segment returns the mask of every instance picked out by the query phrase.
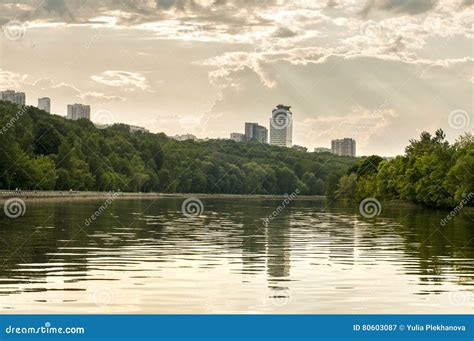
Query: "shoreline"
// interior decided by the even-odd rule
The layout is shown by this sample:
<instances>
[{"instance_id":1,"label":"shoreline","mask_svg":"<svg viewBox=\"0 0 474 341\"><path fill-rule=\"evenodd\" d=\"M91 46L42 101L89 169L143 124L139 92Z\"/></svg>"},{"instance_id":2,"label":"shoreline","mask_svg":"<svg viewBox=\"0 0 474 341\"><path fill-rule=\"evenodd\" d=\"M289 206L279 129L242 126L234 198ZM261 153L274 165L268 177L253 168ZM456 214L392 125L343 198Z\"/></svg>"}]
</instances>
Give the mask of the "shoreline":
<instances>
[{"instance_id":1,"label":"shoreline","mask_svg":"<svg viewBox=\"0 0 474 341\"><path fill-rule=\"evenodd\" d=\"M26 191L4 190L0 190L0 202L13 198L20 198L24 200L47 200L64 199L68 200L89 199L93 200L100 199L107 199L113 197L114 199L152 199L175 198L187 198L191 197L217 199L258 199L281 200L285 199L285 195L271 195L249 194L220 194L198 193L164 193L152 192L148 193L132 192L121 192L81 191ZM298 195L292 200L324 200L327 198L322 195Z\"/></svg>"}]
</instances>

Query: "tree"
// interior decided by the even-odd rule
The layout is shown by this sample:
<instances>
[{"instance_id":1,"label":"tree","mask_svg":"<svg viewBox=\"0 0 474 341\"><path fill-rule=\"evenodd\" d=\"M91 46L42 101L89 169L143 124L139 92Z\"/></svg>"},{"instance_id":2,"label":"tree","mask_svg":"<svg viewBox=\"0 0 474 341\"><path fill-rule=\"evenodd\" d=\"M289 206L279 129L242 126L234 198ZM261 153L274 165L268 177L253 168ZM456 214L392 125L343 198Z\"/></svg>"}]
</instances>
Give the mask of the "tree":
<instances>
[{"instance_id":1,"label":"tree","mask_svg":"<svg viewBox=\"0 0 474 341\"><path fill-rule=\"evenodd\" d=\"M353 201L356 199L357 183L357 178L356 174L353 173L349 175L345 175L341 177L338 184L337 189L335 192L335 197L339 199Z\"/></svg>"},{"instance_id":2,"label":"tree","mask_svg":"<svg viewBox=\"0 0 474 341\"><path fill-rule=\"evenodd\" d=\"M328 186L329 177L333 174L344 174L359 159L326 154L302 153L291 149L252 142L237 143L224 140L211 140L203 142L187 141L177 142L163 134L131 133L128 125L120 124L104 129L98 129L88 120L72 121L28 106L21 108L9 102L0 101L0 127L5 127L0 133L0 188L31 188L55 190L101 190L184 192L277 194L290 193L298 189L304 193L321 194Z\"/></svg>"}]
</instances>

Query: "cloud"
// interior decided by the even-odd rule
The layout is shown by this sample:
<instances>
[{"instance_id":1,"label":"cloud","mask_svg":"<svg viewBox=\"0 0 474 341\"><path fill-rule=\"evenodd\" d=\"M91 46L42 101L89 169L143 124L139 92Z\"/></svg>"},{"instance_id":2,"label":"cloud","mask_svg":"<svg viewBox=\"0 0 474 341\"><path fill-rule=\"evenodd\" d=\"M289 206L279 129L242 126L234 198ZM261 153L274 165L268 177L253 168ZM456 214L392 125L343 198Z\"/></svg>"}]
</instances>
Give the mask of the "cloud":
<instances>
[{"instance_id":1,"label":"cloud","mask_svg":"<svg viewBox=\"0 0 474 341\"><path fill-rule=\"evenodd\" d=\"M133 91L138 89L143 90L147 90L148 86L146 78L139 73L135 72L119 71L105 71L99 75L95 75L91 76L91 79L101 84L114 87L121 87L127 90Z\"/></svg>"},{"instance_id":2,"label":"cloud","mask_svg":"<svg viewBox=\"0 0 474 341\"><path fill-rule=\"evenodd\" d=\"M83 101L96 103L115 102L120 102L125 100L125 98L114 94L108 94L97 91L92 91L84 92L74 85L64 82L55 83L50 78L39 78L32 81L30 75L17 73L0 69L0 90L9 89L26 92L27 96L27 102L33 105L36 105L35 98L46 96L52 98L52 103L56 105L59 99L68 103L79 101Z\"/></svg>"},{"instance_id":3,"label":"cloud","mask_svg":"<svg viewBox=\"0 0 474 341\"><path fill-rule=\"evenodd\" d=\"M188 0L165 0L35 1L0 1L0 20L26 20L27 32L21 41L3 41L2 62L10 68L0 74L2 84L26 91L29 103L41 96L50 96L55 112L64 112L67 104L80 101L94 106L93 110L112 110L129 122L156 122L155 130L173 134L187 131L201 136L222 137L233 131L241 131L246 120L267 125L272 106L282 102L293 106L295 115L295 143L310 146L326 145L330 138L348 134L367 120L368 126L359 133L360 147L386 155L401 152L408 139L416 137L416 129L428 129L446 126L445 114L459 107L472 112L472 13L471 0L406 1L380 0ZM369 117L388 97L388 103L379 114ZM395 141L389 144L384 139L391 135ZM53 41L61 41L62 48L58 50ZM363 8L367 17L359 15Z\"/></svg>"},{"instance_id":4,"label":"cloud","mask_svg":"<svg viewBox=\"0 0 474 341\"><path fill-rule=\"evenodd\" d=\"M126 99L124 98L119 96L111 95L107 95L103 93L99 92L84 92L86 93L82 93L80 97L86 100L93 100L112 101L123 101Z\"/></svg>"},{"instance_id":5,"label":"cloud","mask_svg":"<svg viewBox=\"0 0 474 341\"><path fill-rule=\"evenodd\" d=\"M184 7L193 6L198 6L196 2L192 0L156 0L156 7L159 9L163 9L168 10L172 8L174 8L179 10L183 10L186 8Z\"/></svg>"},{"instance_id":6,"label":"cloud","mask_svg":"<svg viewBox=\"0 0 474 341\"><path fill-rule=\"evenodd\" d=\"M309 117L302 122L303 125L310 128L305 131L305 137L308 139L321 139L329 141L332 139L340 138L341 136L355 138L359 147L368 147L371 136L382 134L384 130L391 125L398 115L393 108L389 108L387 103L383 103L374 109L369 108L365 108L359 105L349 108L348 114L337 116L338 115L331 116Z\"/></svg>"},{"instance_id":7,"label":"cloud","mask_svg":"<svg viewBox=\"0 0 474 341\"><path fill-rule=\"evenodd\" d=\"M272 107L279 103L292 105L294 114L294 143L309 146L326 146L333 137L356 137L361 153L378 153L382 155L393 155L401 152L408 140L417 136L417 128L432 130L441 127L451 136L456 133L448 125L447 114L458 107L471 109L472 74L468 70L473 67L474 59L470 58L447 60L406 60L402 58L384 58L346 53L338 53L334 50L295 49L286 54L280 51L278 56L274 53L258 54L230 53L211 59L215 69L210 76L213 84L220 87L221 98L212 109L214 114L221 113L220 121L234 126L249 119L266 125ZM216 130L219 122L213 122L209 130ZM396 47L401 42L394 42Z\"/></svg>"},{"instance_id":8,"label":"cloud","mask_svg":"<svg viewBox=\"0 0 474 341\"><path fill-rule=\"evenodd\" d=\"M272 35L272 37L282 38L286 38L293 37L297 35L297 33L293 31L286 27L279 27L279 28L275 30L275 31Z\"/></svg>"},{"instance_id":9,"label":"cloud","mask_svg":"<svg viewBox=\"0 0 474 341\"><path fill-rule=\"evenodd\" d=\"M0 88L4 89L9 88L7 89L12 89L19 88L21 83L27 78L27 75L8 71L0 69Z\"/></svg>"},{"instance_id":10,"label":"cloud","mask_svg":"<svg viewBox=\"0 0 474 341\"><path fill-rule=\"evenodd\" d=\"M41 79L34 82L34 86L42 89L43 90L48 90L48 85L51 90L55 89L60 90L63 96L67 94L69 98L74 98L88 101L103 102L108 102L112 101L117 102L125 100L124 98L119 96L113 95L108 95L101 92L93 91L83 92L74 85L63 82L57 84L53 84L51 80L47 79ZM41 83L43 85L41 88Z\"/></svg>"},{"instance_id":11,"label":"cloud","mask_svg":"<svg viewBox=\"0 0 474 341\"><path fill-rule=\"evenodd\" d=\"M430 10L434 8L437 4L439 0L415 0L417 1L409 0L368 0L364 7L360 13L364 17L368 16L371 12L376 11L385 11L397 13L404 13L413 15L422 13Z\"/></svg>"}]
</instances>

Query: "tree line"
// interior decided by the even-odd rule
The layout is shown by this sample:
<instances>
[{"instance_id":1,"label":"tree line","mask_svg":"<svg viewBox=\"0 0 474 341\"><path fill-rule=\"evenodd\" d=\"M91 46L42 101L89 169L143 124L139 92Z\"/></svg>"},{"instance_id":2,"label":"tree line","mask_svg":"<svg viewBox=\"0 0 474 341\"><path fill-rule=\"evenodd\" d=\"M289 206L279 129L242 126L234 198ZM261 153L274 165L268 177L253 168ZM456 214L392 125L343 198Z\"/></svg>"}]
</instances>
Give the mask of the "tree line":
<instances>
[{"instance_id":1,"label":"tree line","mask_svg":"<svg viewBox=\"0 0 474 341\"><path fill-rule=\"evenodd\" d=\"M440 129L433 135L427 132L423 132L419 139L410 140L403 156L398 156L391 160L385 160L378 156L372 156L362 159L350 168L347 173L338 180L337 185L333 185L333 190L328 191L329 196L333 199L354 201L358 202L364 198L371 197L382 199L396 199L414 202L430 207L452 207L462 203L473 206L474 186L474 136L470 133L466 133L458 138L455 143L449 144L445 139L445 133Z\"/></svg>"},{"instance_id":2,"label":"tree line","mask_svg":"<svg viewBox=\"0 0 474 341\"><path fill-rule=\"evenodd\" d=\"M291 149L252 142L237 143L231 140L187 141L178 142L162 134L139 132L130 133L128 125L119 124L103 129L98 128L88 120L71 121L56 115L52 115L31 106L21 108L11 103L0 101L0 157L0 189L51 190L73 190L155 192L261 194L278 194L291 193L297 189L304 195L325 195L335 174L342 175L357 162L357 158L336 156L329 153L307 153Z\"/></svg>"},{"instance_id":3,"label":"tree line","mask_svg":"<svg viewBox=\"0 0 474 341\"><path fill-rule=\"evenodd\" d=\"M418 140L411 140L403 155L390 160L375 156L357 158L326 153L311 153L254 142L235 142L230 140L188 141L176 141L161 133L130 132L128 125L119 124L103 129L98 128L88 120L71 121L56 115L51 115L34 107L21 107L0 100L0 189L124 191L135 192L256 194L281 194L294 192L297 188L304 195L326 195L330 201L342 200L358 202L368 197L406 200L432 207L445 207L454 206L474 191L474 140L472 134L466 133L453 144L447 142L443 131L439 130L433 135L424 131Z\"/></svg>"}]
</instances>

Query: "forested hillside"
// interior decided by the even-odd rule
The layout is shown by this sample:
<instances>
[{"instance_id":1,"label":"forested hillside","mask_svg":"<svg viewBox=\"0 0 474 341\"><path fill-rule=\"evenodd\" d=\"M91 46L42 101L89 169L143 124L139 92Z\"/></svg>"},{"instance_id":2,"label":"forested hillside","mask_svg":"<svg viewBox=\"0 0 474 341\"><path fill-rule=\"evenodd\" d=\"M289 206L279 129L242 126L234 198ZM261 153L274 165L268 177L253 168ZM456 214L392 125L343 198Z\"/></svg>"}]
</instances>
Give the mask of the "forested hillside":
<instances>
[{"instance_id":1,"label":"forested hillside","mask_svg":"<svg viewBox=\"0 0 474 341\"><path fill-rule=\"evenodd\" d=\"M133 191L257 194L278 194L289 193L298 188L304 194L323 194L334 189L340 176L356 163L356 158L335 156L328 153L322 154L309 153L252 142L238 143L228 140L212 140L205 142L184 141L179 143L163 134L141 133L130 133L127 125L117 125L104 129L98 129L88 120L71 121L59 116L48 114L34 107L20 108L10 103L0 101L0 189L70 190L94 190L107 191L112 190Z\"/></svg>"}]
</instances>

